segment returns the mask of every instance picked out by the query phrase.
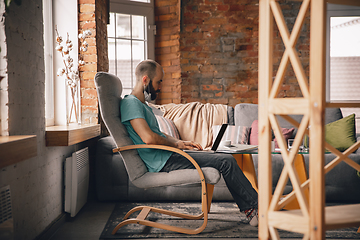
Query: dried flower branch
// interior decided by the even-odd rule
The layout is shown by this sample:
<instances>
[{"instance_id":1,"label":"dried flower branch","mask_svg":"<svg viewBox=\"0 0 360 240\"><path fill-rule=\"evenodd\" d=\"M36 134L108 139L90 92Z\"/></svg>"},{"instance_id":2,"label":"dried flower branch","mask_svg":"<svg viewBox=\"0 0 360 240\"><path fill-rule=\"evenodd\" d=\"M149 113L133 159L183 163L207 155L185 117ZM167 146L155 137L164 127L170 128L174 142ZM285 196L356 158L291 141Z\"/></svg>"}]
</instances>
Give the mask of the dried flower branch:
<instances>
[{"instance_id":1,"label":"dried flower branch","mask_svg":"<svg viewBox=\"0 0 360 240\"><path fill-rule=\"evenodd\" d=\"M56 37L56 48L55 46L56 51L60 52L62 57L64 66L57 70L57 75L65 77L66 84L70 87L71 92L72 102L71 108L68 121L71 118L73 107L76 118L77 123L78 121L78 117L76 105L75 100L75 96L77 89L76 87L79 83L80 78L79 77L79 67L86 65L82 58L82 53L87 51L88 45L85 39L92 34L90 30L86 30L82 33L79 34L80 50L80 55L78 61L78 65L76 69L74 66L74 61L72 57L70 57L70 53L73 48L73 44L69 37L69 35L67 32L67 38L65 43L63 43L63 39L59 34L56 26L55 25Z\"/></svg>"}]
</instances>

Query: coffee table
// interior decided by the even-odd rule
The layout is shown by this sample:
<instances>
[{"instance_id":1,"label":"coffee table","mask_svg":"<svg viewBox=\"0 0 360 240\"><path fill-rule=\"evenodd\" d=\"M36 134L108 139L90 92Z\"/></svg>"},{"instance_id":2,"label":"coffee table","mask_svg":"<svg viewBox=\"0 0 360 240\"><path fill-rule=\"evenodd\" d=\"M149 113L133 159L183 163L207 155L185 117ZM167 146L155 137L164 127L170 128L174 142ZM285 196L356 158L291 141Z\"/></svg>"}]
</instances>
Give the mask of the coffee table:
<instances>
[{"instance_id":1,"label":"coffee table","mask_svg":"<svg viewBox=\"0 0 360 240\"><path fill-rule=\"evenodd\" d=\"M250 151L246 152L241 152L232 154L235 159L236 159L237 163L242 170L244 174L252 185L254 189L258 192L258 185L257 180L254 163L253 161L252 154L258 154L258 151ZM308 154L308 152L299 152L296 156L294 161L294 165L299 178L301 184L308 179L305 164L304 158L303 154ZM284 209L289 210L294 209L298 209L300 208L296 198L290 202L286 205L285 205ZM309 190L305 188L304 193L307 198L309 198ZM272 152L272 154L282 154L279 152Z\"/></svg>"}]
</instances>

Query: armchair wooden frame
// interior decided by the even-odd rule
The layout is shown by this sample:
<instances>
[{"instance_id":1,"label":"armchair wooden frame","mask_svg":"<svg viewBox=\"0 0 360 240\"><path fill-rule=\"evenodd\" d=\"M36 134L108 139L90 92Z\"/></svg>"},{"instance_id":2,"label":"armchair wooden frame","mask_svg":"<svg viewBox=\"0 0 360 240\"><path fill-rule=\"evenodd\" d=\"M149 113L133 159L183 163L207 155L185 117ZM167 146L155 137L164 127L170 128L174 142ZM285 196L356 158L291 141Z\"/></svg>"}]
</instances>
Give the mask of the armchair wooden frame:
<instances>
[{"instance_id":1,"label":"armchair wooden frame","mask_svg":"<svg viewBox=\"0 0 360 240\"><path fill-rule=\"evenodd\" d=\"M186 234L197 234L203 231L207 225L208 219L208 213L210 210L214 187L214 185L206 183L205 178L203 172L199 166L196 162L190 155L183 151L179 149L167 146L161 145L147 145L144 144L140 145L131 145L117 148L113 149L114 154L115 153L123 151L136 149L143 148L149 148L160 149L175 152L187 158L194 166L198 172L201 181L201 185L202 189L201 191L202 213L198 215L191 215L147 206L137 206L132 209L125 215L124 220L115 227L112 232L113 235L122 227L129 224L138 224L162 229ZM158 213L182 218L192 220L198 220L203 219L203 224L199 228L193 229L178 227L155 222L145 219L151 211ZM131 214L132 214L138 211L141 211L136 218L129 218Z\"/></svg>"}]
</instances>

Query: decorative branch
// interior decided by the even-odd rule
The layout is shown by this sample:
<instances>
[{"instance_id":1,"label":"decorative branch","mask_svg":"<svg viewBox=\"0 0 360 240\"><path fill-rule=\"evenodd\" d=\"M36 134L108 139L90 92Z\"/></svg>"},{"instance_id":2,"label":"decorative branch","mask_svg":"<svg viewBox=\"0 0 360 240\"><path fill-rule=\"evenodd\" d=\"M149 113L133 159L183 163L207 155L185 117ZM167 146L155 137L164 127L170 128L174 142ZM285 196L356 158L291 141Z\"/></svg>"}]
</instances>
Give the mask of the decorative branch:
<instances>
[{"instance_id":1,"label":"decorative branch","mask_svg":"<svg viewBox=\"0 0 360 240\"><path fill-rule=\"evenodd\" d=\"M78 123L78 111L75 100L75 96L77 89L76 87L79 83L80 78L79 77L79 68L85 65L83 58L82 53L87 51L88 45L85 39L92 34L90 30L85 30L84 32L79 34L80 49L80 53L78 59L78 65L76 69L74 66L74 61L72 57L70 57L70 53L73 48L73 44L69 37L69 35L67 32L67 38L65 43L63 43L63 39L59 34L56 26L55 25L56 37L56 50L61 53L62 58L64 67L59 68L57 72L57 76L64 76L66 83L70 88L71 92L72 102L68 121L69 123L71 118L73 109L75 114L76 120Z\"/></svg>"}]
</instances>

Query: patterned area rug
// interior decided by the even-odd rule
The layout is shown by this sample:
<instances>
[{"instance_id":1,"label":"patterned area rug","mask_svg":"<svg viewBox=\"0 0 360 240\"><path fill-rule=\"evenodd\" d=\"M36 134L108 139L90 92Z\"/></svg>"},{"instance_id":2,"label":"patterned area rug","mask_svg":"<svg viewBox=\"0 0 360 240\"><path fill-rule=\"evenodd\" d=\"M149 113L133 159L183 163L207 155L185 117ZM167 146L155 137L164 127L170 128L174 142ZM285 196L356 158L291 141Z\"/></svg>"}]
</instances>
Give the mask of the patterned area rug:
<instances>
[{"instance_id":1,"label":"patterned area rug","mask_svg":"<svg viewBox=\"0 0 360 240\"><path fill-rule=\"evenodd\" d=\"M114 235L111 234L112 231L130 209L136 206L145 205L191 214L199 214L201 209L200 203L118 203L115 207L99 239L131 239L154 238L258 238L258 228L247 224L245 215L240 213L235 203L229 202L216 202L212 204L207 226L204 231L199 234L194 235L190 235L172 232L160 229L148 227L136 224L130 224L123 227ZM194 229L202 225L203 220L188 220L152 213L148 217L149 220L176 226ZM360 233L357 233L357 228L345 228L326 232L326 238L339 239L360 239ZM280 238L303 238L302 234L294 233L283 231L279 231ZM132 217L136 217L138 213L134 213Z\"/></svg>"}]
</instances>

